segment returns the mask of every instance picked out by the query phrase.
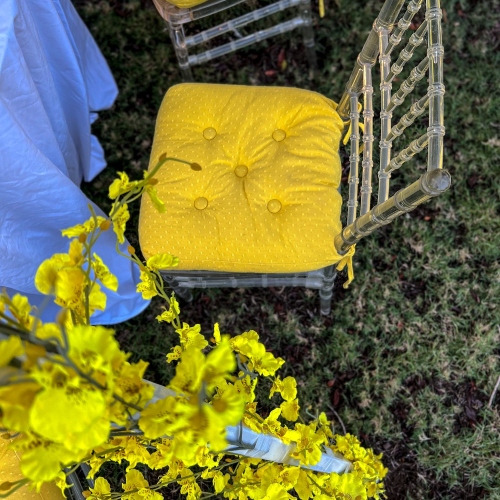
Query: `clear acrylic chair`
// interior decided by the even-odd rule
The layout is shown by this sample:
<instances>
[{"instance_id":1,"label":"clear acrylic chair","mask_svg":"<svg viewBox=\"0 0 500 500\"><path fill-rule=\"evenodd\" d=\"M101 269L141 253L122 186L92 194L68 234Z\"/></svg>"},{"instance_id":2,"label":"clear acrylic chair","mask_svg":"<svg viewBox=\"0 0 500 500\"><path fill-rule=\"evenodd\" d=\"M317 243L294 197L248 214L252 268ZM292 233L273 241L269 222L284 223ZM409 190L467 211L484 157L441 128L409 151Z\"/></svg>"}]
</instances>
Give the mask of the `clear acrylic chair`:
<instances>
[{"instance_id":1,"label":"clear acrylic chair","mask_svg":"<svg viewBox=\"0 0 500 500\"><path fill-rule=\"evenodd\" d=\"M200 0L153 0L158 11L166 22L180 68L181 74L184 81L193 81L191 67L198 65L274 36L300 28L308 59L311 68L316 69L316 56L314 48L314 37L313 33L310 0L281 0L248 13L191 36L186 36L184 28L185 24L223 11L243 2L245 0L211 0L200 3ZM298 15L290 19L263 30L258 31L246 36L240 36L238 29L249 24L290 8L296 8ZM234 33L237 38L230 42L202 52L197 54L189 54L188 50L207 41L227 33Z\"/></svg>"},{"instance_id":2,"label":"clear acrylic chair","mask_svg":"<svg viewBox=\"0 0 500 500\"><path fill-rule=\"evenodd\" d=\"M241 127L257 113L259 123L267 121L244 99L247 94L253 97L248 101L253 103L258 92L267 92L266 88L188 84L175 85L167 94L163 106L175 106L170 120L159 112L150 165L155 165L162 151L201 164L206 177L197 179L198 172L187 172L169 162L157 187L166 204L166 214L157 214L147 199L142 200L139 230L141 247L145 255L168 251L189 262L191 254L183 249L190 240L205 264L195 267L165 272L164 278L179 296L189 300L193 288L296 286L319 289L321 315L330 314L336 267L348 264L354 245L373 231L448 189L452 179L443 166L444 107L443 54L440 0L426 0L424 20L408 39L398 56L394 55L415 15L422 7L422 0L411 0L401 14L405 0L386 0L360 53L339 104L327 104L344 126L343 133L350 136L347 221L342 229L338 213L326 242L331 250L330 264L300 269L294 264L288 272L275 272L276 257L282 250L280 241L294 232L299 239L306 233L306 246L316 253L315 233L325 235L310 213L321 212L338 194L340 171L328 170L311 179L307 170L317 171L322 156L316 156L311 148L323 149L332 146L336 151L330 162L337 163L340 138L333 116L329 127L322 122L317 129L306 128L323 112L317 105L321 96L312 92L286 88L272 88L274 98L267 102L269 114L280 113L278 98L282 96L294 118L290 123L277 118L272 140L266 136L273 129L263 123L261 128L269 127L261 136L257 124L247 135L238 128L238 137L228 130L235 120ZM201 93L203 102L213 95L216 109L228 110L229 103L220 97L225 88L241 90L236 104L242 107L240 115L206 128L208 119L201 109L195 118L177 116L184 102ZM427 149L427 171L406 187L391 194L389 184L392 173ZM380 103L377 114L380 118L378 140L380 155L378 197L371 207L375 137L374 126L375 112L372 73L378 58L380 72ZM221 251L228 251L230 262L245 254L247 241L255 245L263 260L258 272L249 272L244 259L236 266L224 269L209 258L222 242ZM392 85L423 41L427 39L427 52L393 93ZM221 227L230 232L249 209L253 218L244 228L240 243L234 235L226 246ZM260 223L260 216L274 227L272 243L265 246L267 235L260 237L250 225ZM276 154L292 149L293 143L300 146L291 154L293 167L282 175ZM252 191L252 176L257 178L267 155L272 173ZM292 121L300 114L293 106L293 92L300 92L300 112L309 113L299 124ZM248 165L238 165L248 142L252 151L260 151L259 163L248 153ZM198 231L205 231L210 237L200 240L189 217L199 218ZM419 98L408 97L426 75L429 86L419 85ZM308 250L291 246L290 261ZM269 186L281 174L280 182L289 182L293 188ZM182 230L188 239L177 248L175 235ZM396 139L412 135L416 137L402 144ZM401 106L400 119L392 123L396 109ZM301 182L312 194L312 200L304 195ZM181 219L180 225L172 228L173 237L167 239L170 227ZM312 132L307 141L300 143L301 135ZM360 111L361 105L364 131L360 132ZM426 110L428 121L417 120ZM282 218L277 221L265 211L269 211ZM301 209L307 212L300 225ZM225 201L231 209L219 209ZM329 211L324 224L329 226ZM237 143L234 150L230 147L233 140ZM398 153L391 152L396 143ZM267 273L264 268L268 262L270 268ZM177 101L171 95L182 96Z\"/></svg>"}]
</instances>

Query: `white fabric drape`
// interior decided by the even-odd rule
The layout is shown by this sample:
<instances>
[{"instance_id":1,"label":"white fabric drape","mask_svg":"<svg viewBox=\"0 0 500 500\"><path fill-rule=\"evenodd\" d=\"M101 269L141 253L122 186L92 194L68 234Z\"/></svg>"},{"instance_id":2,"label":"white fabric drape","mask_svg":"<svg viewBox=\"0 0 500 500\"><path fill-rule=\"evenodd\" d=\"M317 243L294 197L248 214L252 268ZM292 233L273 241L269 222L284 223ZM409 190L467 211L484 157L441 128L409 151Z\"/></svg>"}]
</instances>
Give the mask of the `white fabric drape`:
<instances>
[{"instance_id":1,"label":"white fabric drape","mask_svg":"<svg viewBox=\"0 0 500 500\"><path fill-rule=\"evenodd\" d=\"M103 151L96 137L91 135L91 124L97 117L97 111L110 108L119 92L107 65L95 42L69 0L0 0L0 287L6 287L9 294L18 292L28 296L35 306L43 299L34 288L34 275L40 263L53 254L67 251L69 240L61 236L61 230L89 219L88 200L79 188L81 180L90 181L106 166ZM118 323L138 314L148 305L135 290L139 272L128 260L116 255L114 233L110 231L96 244L95 251L118 277L120 285L116 293L106 290L109 305L105 312L96 312L92 322L102 324ZM42 319L51 320L56 310L55 306L48 306ZM98 215L105 215L96 206Z\"/></svg>"}]
</instances>

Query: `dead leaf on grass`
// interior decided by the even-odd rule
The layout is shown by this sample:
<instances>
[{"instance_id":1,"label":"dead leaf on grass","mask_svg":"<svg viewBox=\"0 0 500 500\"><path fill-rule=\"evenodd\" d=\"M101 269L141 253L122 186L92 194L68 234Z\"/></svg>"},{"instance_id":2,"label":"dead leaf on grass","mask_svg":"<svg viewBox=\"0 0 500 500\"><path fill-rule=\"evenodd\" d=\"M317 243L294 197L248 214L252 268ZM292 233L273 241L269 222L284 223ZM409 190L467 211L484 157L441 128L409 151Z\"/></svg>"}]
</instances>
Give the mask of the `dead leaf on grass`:
<instances>
[{"instance_id":1,"label":"dead leaf on grass","mask_svg":"<svg viewBox=\"0 0 500 500\"><path fill-rule=\"evenodd\" d=\"M500 139L497 137L494 137L490 138L486 141L481 143L484 145L490 146L493 147L500 147Z\"/></svg>"}]
</instances>

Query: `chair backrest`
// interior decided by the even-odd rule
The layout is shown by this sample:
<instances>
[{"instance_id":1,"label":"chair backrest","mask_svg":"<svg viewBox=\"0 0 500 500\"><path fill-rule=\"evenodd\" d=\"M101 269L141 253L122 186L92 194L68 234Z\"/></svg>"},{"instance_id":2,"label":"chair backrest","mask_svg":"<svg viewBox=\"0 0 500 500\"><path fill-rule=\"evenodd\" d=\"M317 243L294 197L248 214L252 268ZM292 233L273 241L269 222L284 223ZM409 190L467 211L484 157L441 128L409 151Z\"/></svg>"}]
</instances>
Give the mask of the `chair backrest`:
<instances>
[{"instance_id":1,"label":"chair backrest","mask_svg":"<svg viewBox=\"0 0 500 500\"><path fill-rule=\"evenodd\" d=\"M440 0L425 0L425 19L411 36L393 64L391 60L395 48L400 44L416 13L422 8L423 0L411 0L396 26L395 23L406 0L386 0L361 51L338 107L338 112L344 121L350 120L350 171L348 180L349 192L347 223L342 232L335 240L335 245L339 253L344 253L362 238L381 226L389 223L396 217L413 209L430 198L439 195L451 186L451 176L443 168L444 108L443 103L445 88L443 82L443 54ZM380 68L380 156L378 197L376 205L371 209L374 132L374 92L372 80L372 70L378 58ZM427 148L428 152L427 161L427 172L409 186L389 197L389 185L391 174L418 153ZM393 143L427 108L429 118L426 132L413 140L397 154L390 155ZM392 125L393 111L402 104L417 84L427 73L429 86L426 93L412 104L396 125ZM427 38L427 55L415 65L409 76L401 83L396 93L392 94L392 84L414 54L415 49ZM363 100L363 135L362 168L360 173L359 98L362 94ZM358 210L358 186L360 175L361 179L359 215Z\"/></svg>"}]
</instances>

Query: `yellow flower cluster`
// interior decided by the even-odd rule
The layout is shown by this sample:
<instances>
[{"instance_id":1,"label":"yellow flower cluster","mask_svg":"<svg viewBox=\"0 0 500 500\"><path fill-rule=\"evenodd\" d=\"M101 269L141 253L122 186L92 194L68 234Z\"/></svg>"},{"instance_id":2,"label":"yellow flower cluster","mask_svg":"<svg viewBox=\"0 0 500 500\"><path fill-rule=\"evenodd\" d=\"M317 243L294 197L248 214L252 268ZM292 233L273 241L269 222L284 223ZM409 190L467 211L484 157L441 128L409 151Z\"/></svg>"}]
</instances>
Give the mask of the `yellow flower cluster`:
<instances>
[{"instance_id":1,"label":"yellow flower cluster","mask_svg":"<svg viewBox=\"0 0 500 500\"><path fill-rule=\"evenodd\" d=\"M154 388L141 380L148 363L141 362L132 364L127 361L128 356L121 351L112 330L100 326L76 325L68 328L58 323L42 323L30 314L31 310L26 298L16 295L11 299L2 293L0 300L9 331L17 331L18 335L0 341L0 427L7 430L9 436L16 436L12 447L22 455L21 472L38 490L45 481L59 480L63 485L65 478L63 469L90 457L93 449L108 441L112 424L128 426L130 409L140 409L152 396Z\"/></svg>"},{"instance_id":2,"label":"yellow flower cluster","mask_svg":"<svg viewBox=\"0 0 500 500\"><path fill-rule=\"evenodd\" d=\"M89 324L92 312L106 307L106 297L100 286L116 290L119 282L93 248L101 233L112 227L119 242L123 242L130 203L146 192L160 211L165 207L156 195L154 173L169 158L164 158L140 181L131 181L124 172L111 185L109 195L114 202L108 219L94 215L82 224L63 230L63 235L71 239L67 253L55 255L41 264L34 281L41 293L52 296L62 311L55 323L42 323L25 297L0 294L0 332L6 335L0 342L0 427L4 438L12 438L12 448L21 453L21 469L24 479L14 483L0 483L0 491L12 492L26 484L38 490L44 482L55 481L64 491L67 471L85 461L91 468L89 477L94 477L106 462L128 463L122 492L113 492L106 478L98 477L93 488L84 493L90 500L112 500L122 496L134 500L162 500L161 489L175 482L188 500L198 500L203 496L199 481L210 481L215 492L230 500L284 500L298 497L302 500L353 499L383 498L383 479L387 472L378 456L363 447L355 437L333 435L330 423L323 412L308 425L301 419L296 379L275 375L285 361L267 351L256 332L251 330L236 336L222 335L217 323L209 343L198 325L192 326L180 320L180 307L174 295L166 296L160 271L177 265L177 259L167 254L157 255L142 263L131 246L126 256L140 267L142 279L136 290L147 299L160 294L168 305L156 320L171 323L180 341L166 356L166 363L176 362L175 375L166 387L167 396L155 397L153 386L143 380L147 362L130 363L128 354L121 351L112 330ZM289 465L238 456L238 446L231 445L227 452L226 427L244 425L254 431L275 436L292 447L291 457L298 465ZM342 455L353 464L350 472L341 475L314 472L306 467L317 464L326 451ZM258 413L255 389L261 378L270 382L269 398L281 397L280 405L264 417ZM162 472L156 484L150 484L137 467L141 464Z\"/></svg>"}]
</instances>

